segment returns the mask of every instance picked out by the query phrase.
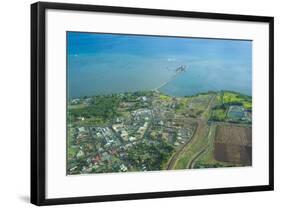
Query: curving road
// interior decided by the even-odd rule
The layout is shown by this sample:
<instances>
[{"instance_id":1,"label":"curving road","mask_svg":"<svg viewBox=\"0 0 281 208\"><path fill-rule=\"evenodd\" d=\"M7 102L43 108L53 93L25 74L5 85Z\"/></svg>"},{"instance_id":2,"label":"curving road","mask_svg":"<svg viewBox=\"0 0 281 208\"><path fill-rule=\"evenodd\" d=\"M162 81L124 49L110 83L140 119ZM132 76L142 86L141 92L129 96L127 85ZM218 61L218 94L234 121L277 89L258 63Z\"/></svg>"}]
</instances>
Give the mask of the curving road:
<instances>
[{"instance_id":1,"label":"curving road","mask_svg":"<svg viewBox=\"0 0 281 208\"><path fill-rule=\"evenodd\" d=\"M204 113L202 113L202 116L198 119L197 120L197 124L196 128L193 132L193 134L190 140L189 140L175 153L169 161L167 166L167 170L170 170L174 168L179 157L184 151L187 148L189 148L189 144L194 140L195 140L199 137L202 137L204 134L204 129L206 129L207 122L207 118L204 118ZM205 151L205 148L199 152L187 165L187 168L190 168L198 157ZM213 96L210 100L207 107L206 106L205 112L209 112L211 109L213 102L216 97L216 95L213 95Z\"/></svg>"},{"instance_id":2,"label":"curving road","mask_svg":"<svg viewBox=\"0 0 281 208\"><path fill-rule=\"evenodd\" d=\"M192 137L175 153L169 161L167 168L167 170L169 170L173 169L174 166L178 158L181 153L185 148L186 147L187 147L189 143L193 140L195 133L193 133ZM192 132L196 132L198 128L196 127L198 126L196 126L194 131Z\"/></svg>"}]
</instances>

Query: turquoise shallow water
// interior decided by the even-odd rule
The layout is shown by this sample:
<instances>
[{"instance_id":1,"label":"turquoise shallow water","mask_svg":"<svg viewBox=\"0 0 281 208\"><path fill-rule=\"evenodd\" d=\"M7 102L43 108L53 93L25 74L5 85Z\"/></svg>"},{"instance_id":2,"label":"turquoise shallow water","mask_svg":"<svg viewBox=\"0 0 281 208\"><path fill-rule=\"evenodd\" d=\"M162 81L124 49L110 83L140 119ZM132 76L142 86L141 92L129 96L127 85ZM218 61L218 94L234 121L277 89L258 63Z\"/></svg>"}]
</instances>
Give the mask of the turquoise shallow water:
<instances>
[{"instance_id":1,"label":"turquoise shallow water","mask_svg":"<svg viewBox=\"0 0 281 208\"><path fill-rule=\"evenodd\" d=\"M251 95L252 89L252 41L246 41L223 40L213 39L181 38L143 36L119 35L112 35L89 33L81 33L69 32L67 37L68 39L67 69L68 87L68 93L69 97L78 97L88 95L96 95L143 90L150 90L160 85L174 75L175 69L181 65L188 65L187 71L181 74L160 89L162 92L176 96L183 96L190 95L211 90L232 90Z\"/></svg>"}]
</instances>

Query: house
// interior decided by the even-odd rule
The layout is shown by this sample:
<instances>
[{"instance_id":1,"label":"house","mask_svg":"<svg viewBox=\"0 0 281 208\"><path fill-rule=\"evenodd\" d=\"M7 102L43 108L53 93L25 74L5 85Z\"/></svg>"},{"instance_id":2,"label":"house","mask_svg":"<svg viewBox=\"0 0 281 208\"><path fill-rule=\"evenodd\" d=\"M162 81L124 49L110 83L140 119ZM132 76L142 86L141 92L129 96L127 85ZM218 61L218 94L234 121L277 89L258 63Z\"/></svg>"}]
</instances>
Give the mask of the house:
<instances>
[{"instance_id":1,"label":"house","mask_svg":"<svg viewBox=\"0 0 281 208\"><path fill-rule=\"evenodd\" d=\"M177 142L175 142L174 145L177 146L180 144Z\"/></svg>"},{"instance_id":2,"label":"house","mask_svg":"<svg viewBox=\"0 0 281 208\"><path fill-rule=\"evenodd\" d=\"M86 119L83 117L77 117L78 120L83 121Z\"/></svg>"},{"instance_id":3,"label":"house","mask_svg":"<svg viewBox=\"0 0 281 208\"><path fill-rule=\"evenodd\" d=\"M81 133L86 131L85 127L78 127L78 131L81 132Z\"/></svg>"},{"instance_id":4,"label":"house","mask_svg":"<svg viewBox=\"0 0 281 208\"><path fill-rule=\"evenodd\" d=\"M121 136L123 140L127 141L128 139L128 135L127 131L123 129L121 132Z\"/></svg>"},{"instance_id":5,"label":"house","mask_svg":"<svg viewBox=\"0 0 281 208\"><path fill-rule=\"evenodd\" d=\"M129 169L123 164L120 165L120 170L123 172L125 172Z\"/></svg>"},{"instance_id":6,"label":"house","mask_svg":"<svg viewBox=\"0 0 281 208\"><path fill-rule=\"evenodd\" d=\"M75 105L80 103L80 99L73 99L71 102L71 104Z\"/></svg>"},{"instance_id":7,"label":"house","mask_svg":"<svg viewBox=\"0 0 281 208\"><path fill-rule=\"evenodd\" d=\"M113 130L117 133L118 132L124 127L123 124L113 124L112 126Z\"/></svg>"},{"instance_id":8,"label":"house","mask_svg":"<svg viewBox=\"0 0 281 208\"><path fill-rule=\"evenodd\" d=\"M96 165L100 163L101 159L99 155L97 155L93 158L92 159L92 164L95 164Z\"/></svg>"},{"instance_id":9,"label":"house","mask_svg":"<svg viewBox=\"0 0 281 208\"><path fill-rule=\"evenodd\" d=\"M131 137L133 136L129 137L129 141L135 141L136 139L136 137Z\"/></svg>"},{"instance_id":10,"label":"house","mask_svg":"<svg viewBox=\"0 0 281 208\"><path fill-rule=\"evenodd\" d=\"M77 158L81 158L85 156L84 152L80 149L76 155Z\"/></svg>"},{"instance_id":11,"label":"house","mask_svg":"<svg viewBox=\"0 0 281 208\"><path fill-rule=\"evenodd\" d=\"M145 96L143 96L141 97L142 101L146 102L147 101L147 97Z\"/></svg>"},{"instance_id":12,"label":"house","mask_svg":"<svg viewBox=\"0 0 281 208\"><path fill-rule=\"evenodd\" d=\"M106 160L109 161L111 157L107 152L103 152L102 155L101 160L104 161Z\"/></svg>"}]
</instances>

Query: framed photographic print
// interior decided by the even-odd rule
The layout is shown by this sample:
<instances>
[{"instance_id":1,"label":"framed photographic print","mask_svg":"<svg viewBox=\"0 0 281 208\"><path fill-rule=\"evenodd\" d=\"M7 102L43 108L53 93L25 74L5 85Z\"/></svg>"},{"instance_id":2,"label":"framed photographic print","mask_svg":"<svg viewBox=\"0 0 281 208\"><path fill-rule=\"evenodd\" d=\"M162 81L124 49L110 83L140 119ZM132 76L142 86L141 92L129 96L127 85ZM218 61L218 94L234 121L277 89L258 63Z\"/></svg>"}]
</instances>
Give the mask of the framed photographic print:
<instances>
[{"instance_id":1,"label":"framed photographic print","mask_svg":"<svg viewBox=\"0 0 281 208\"><path fill-rule=\"evenodd\" d=\"M31 203L38 205L43 205L137 199L273 190L273 30L273 17L179 11L40 2L31 5Z\"/></svg>"}]
</instances>

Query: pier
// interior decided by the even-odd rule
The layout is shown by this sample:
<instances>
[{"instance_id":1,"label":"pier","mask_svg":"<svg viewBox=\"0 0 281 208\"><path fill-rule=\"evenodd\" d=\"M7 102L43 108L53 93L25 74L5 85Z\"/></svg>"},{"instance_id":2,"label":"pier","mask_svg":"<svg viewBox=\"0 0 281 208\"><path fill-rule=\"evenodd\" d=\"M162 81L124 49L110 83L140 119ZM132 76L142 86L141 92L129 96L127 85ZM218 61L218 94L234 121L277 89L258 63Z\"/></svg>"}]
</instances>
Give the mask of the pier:
<instances>
[{"instance_id":1,"label":"pier","mask_svg":"<svg viewBox=\"0 0 281 208\"><path fill-rule=\"evenodd\" d=\"M186 71L188 67L185 65L181 65L181 66L175 69L175 73L176 72L173 76L163 83L154 89L156 91L157 91L161 88L166 85L173 80L178 77L181 73L186 72Z\"/></svg>"}]
</instances>

